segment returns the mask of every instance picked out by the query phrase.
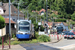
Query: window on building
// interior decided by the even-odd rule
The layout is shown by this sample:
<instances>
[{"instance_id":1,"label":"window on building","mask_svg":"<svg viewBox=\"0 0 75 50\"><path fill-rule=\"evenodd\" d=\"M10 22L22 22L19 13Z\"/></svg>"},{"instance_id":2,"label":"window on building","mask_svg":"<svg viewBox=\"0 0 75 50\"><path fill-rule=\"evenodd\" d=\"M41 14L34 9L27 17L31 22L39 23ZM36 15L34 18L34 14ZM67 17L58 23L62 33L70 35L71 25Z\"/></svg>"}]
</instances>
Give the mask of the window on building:
<instances>
[{"instance_id":1,"label":"window on building","mask_svg":"<svg viewBox=\"0 0 75 50\"><path fill-rule=\"evenodd\" d=\"M40 12L43 13L44 13L44 11Z\"/></svg>"},{"instance_id":2,"label":"window on building","mask_svg":"<svg viewBox=\"0 0 75 50\"><path fill-rule=\"evenodd\" d=\"M13 12L16 13L16 11Z\"/></svg>"},{"instance_id":3,"label":"window on building","mask_svg":"<svg viewBox=\"0 0 75 50\"><path fill-rule=\"evenodd\" d=\"M15 19L12 20L15 21Z\"/></svg>"}]
</instances>

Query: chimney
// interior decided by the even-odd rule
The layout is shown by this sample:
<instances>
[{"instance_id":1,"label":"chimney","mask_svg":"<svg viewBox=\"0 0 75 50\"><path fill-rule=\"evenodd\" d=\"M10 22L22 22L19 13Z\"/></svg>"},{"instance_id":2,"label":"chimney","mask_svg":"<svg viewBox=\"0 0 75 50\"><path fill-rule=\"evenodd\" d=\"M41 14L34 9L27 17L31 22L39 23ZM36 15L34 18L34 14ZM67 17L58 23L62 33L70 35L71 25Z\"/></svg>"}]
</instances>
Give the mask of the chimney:
<instances>
[{"instance_id":1,"label":"chimney","mask_svg":"<svg viewBox=\"0 0 75 50\"><path fill-rule=\"evenodd\" d=\"M1 7L3 5L1 1L0 4Z\"/></svg>"}]
</instances>

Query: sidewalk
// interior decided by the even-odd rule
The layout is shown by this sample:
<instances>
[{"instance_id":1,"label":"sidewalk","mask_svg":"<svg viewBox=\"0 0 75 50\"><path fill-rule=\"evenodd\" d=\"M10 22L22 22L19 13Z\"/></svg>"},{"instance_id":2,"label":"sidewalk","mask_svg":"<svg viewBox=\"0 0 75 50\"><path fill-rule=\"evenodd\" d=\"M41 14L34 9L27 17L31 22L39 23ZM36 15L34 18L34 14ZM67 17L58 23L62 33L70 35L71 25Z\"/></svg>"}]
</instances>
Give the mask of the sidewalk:
<instances>
[{"instance_id":1,"label":"sidewalk","mask_svg":"<svg viewBox=\"0 0 75 50\"><path fill-rule=\"evenodd\" d=\"M46 43L40 43L47 46L49 46L60 49L61 50L75 50L75 43L73 43L72 42L72 41L68 41L64 40L64 42L62 39L61 41L54 43L53 42L51 43L52 42ZM73 42L75 41L75 40L73 41Z\"/></svg>"},{"instance_id":2,"label":"sidewalk","mask_svg":"<svg viewBox=\"0 0 75 50\"><path fill-rule=\"evenodd\" d=\"M71 44L73 45L69 45L61 47L56 47L59 48L62 50L75 50L75 44Z\"/></svg>"},{"instance_id":3,"label":"sidewalk","mask_svg":"<svg viewBox=\"0 0 75 50\"><path fill-rule=\"evenodd\" d=\"M9 49L9 46L4 46L4 50L22 50L26 50L26 49L19 45L11 45L11 48ZM0 45L0 50L2 50L2 47Z\"/></svg>"}]
</instances>

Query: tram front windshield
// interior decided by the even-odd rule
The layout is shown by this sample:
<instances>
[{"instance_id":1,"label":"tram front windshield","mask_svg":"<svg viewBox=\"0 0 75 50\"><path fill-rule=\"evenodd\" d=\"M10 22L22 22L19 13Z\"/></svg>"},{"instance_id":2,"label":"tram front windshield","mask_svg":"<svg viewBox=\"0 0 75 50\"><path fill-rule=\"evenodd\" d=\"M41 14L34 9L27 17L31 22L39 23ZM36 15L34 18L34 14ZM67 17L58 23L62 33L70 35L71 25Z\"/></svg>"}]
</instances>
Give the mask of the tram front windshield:
<instances>
[{"instance_id":1,"label":"tram front windshield","mask_svg":"<svg viewBox=\"0 0 75 50\"><path fill-rule=\"evenodd\" d=\"M19 31L28 32L29 31L29 27L21 27L20 25L19 30Z\"/></svg>"}]
</instances>

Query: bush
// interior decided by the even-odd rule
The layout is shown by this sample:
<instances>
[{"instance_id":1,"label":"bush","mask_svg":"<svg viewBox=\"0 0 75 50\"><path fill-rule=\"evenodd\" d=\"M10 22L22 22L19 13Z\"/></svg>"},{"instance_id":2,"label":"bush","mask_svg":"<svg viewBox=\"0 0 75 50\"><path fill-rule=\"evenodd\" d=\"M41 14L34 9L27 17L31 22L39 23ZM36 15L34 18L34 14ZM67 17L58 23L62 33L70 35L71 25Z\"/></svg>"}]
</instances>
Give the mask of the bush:
<instances>
[{"instance_id":1,"label":"bush","mask_svg":"<svg viewBox=\"0 0 75 50\"><path fill-rule=\"evenodd\" d=\"M55 22L66 22L66 19L55 19Z\"/></svg>"},{"instance_id":2,"label":"bush","mask_svg":"<svg viewBox=\"0 0 75 50\"><path fill-rule=\"evenodd\" d=\"M40 29L40 31L44 31L44 28L41 24Z\"/></svg>"},{"instance_id":3,"label":"bush","mask_svg":"<svg viewBox=\"0 0 75 50\"><path fill-rule=\"evenodd\" d=\"M0 15L0 29L4 28L5 26L5 22L4 18Z\"/></svg>"},{"instance_id":4,"label":"bush","mask_svg":"<svg viewBox=\"0 0 75 50\"><path fill-rule=\"evenodd\" d=\"M15 34L13 32L12 37L13 38L15 38Z\"/></svg>"},{"instance_id":5,"label":"bush","mask_svg":"<svg viewBox=\"0 0 75 50\"><path fill-rule=\"evenodd\" d=\"M34 30L37 31L38 31L39 27L38 28L38 23L34 23Z\"/></svg>"},{"instance_id":6,"label":"bush","mask_svg":"<svg viewBox=\"0 0 75 50\"><path fill-rule=\"evenodd\" d=\"M39 37L38 32L35 32L35 38L37 39Z\"/></svg>"},{"instance_id":7,"label":"bush","mask_svg":"<svg viewBox=\"0 0 75 50\"><path fill-rule=\"evenodd\" d=\"M39 40L45 42L49 42L50 41L50 37L49 37L45 35L42 35L38 37Z\"/></svg>"},{"instance_id":8,"label":"bush","mask_svg":"<svg viewBox=\"0 0 75 50\"><path fill-rule=\"evenodd\" d=\"M71 15L71 18L74 22L75 20L75 12Z\"/></svg>"},{"instance_id":9,"label":"bush","mask_svg":"<svg viewBox=\"0 0 75 50\"><path fill-rule=\"evenodd\" d=\"M72 25L75 25L75 22L71 22Z\"/></svg>"}]
</instances>

